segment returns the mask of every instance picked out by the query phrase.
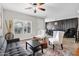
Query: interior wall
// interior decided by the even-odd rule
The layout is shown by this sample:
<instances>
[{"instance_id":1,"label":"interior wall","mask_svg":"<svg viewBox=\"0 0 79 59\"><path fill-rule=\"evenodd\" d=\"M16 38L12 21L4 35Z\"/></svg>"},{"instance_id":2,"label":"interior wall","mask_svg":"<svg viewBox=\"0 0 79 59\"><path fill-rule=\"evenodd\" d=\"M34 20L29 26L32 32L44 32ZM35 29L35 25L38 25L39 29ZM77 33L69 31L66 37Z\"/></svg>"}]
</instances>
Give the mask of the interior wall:
<instances>
[{"instance_id":1,"label":"interior wall","mask_svg":"<svg viewBox=\"0 0 79 59\"><path fill-rule=\"evenodd\" d=\"M0 16L1 14L1 4L0 6ZM0 27L0 32L1 34L1 30L2 30Z\"/></svg>"},{"instance_id":2,"label":"interior wall","mask_svg":"<svg viewBox=\"0 0 79 59\"><path fill-rule=\"evenodd\" d=\"M5 12L3 13L4 19L4 34L7 33L6 25L5 24L5 20L6 20L10 19L8 18L12 16L14 20L15 19L26 21L31 21L32 23L32 33L20 34L16 34L14 33L15 38L20 38L21 40L30 38L36 35L37 35L37 33L40 29L44 29L44 23L45 25L44 20L43 18L42 18L31 16L23 14L18 12L7 10L2 10Z\"/></svg>"},{"instance_id":3,"label":"interior wall","mask_svg":"<svg viewBox=\"0 0 79 59\"><path fill-rule=\"evenodd\" d=\"M0 35L3 35L3 9L1 5L0 6L0 15L1 17L0 21L1 25L0 30Z\"/></svg>"},{"instance_id":4,"label":"interior wall","mask_svg":"<svg viewBox=\"0 0 79 59\"><path fill-rule=\"evenodd\" d=\"M73 37L74 36L73 33L78 33L76 32L78 28L78 18L69 18L69 19L59 20L59 21L51 21L51 22L46 22L46 26L45 27L46 27L46 31L48 35L51 35L52 36L52 34L55 29L55 31L65 31L65 34L66 34L65 36L67 37ZM68 29L71 29L71 30L68 30ZM72 33L72 32L74 32ZM66 33L67 33L67 34ZM72 35L71 34L72 34ZM76 34L75 35L76 35Z\"/></svg>"},{"instance_id":5,"label":"interior wall","mask_svg":"<svg viewBox=\"0 0 79 59\"><path fill-rule=\"evenodd\" d=\"M70 28L78 28L78 18L72 18L68 19L58 21L48 22L47 23L47 28L49 29L50 27L50 30L66 30ZM56 25L56 23L57 23L57 24ZM49 26L49 27L48 28L48 26ZM54 27L54 28L53 29L53 27Z\"/></svg>"},{"instance_id":6,"label":"interior wall","mask_svg":"<svg viewBox=\"0 0 79 59\"><path fill-rule=\"evenodd\" d=\"M79 30L79 16L78 18L78 32Z\"/></svg>"}]
</instances>

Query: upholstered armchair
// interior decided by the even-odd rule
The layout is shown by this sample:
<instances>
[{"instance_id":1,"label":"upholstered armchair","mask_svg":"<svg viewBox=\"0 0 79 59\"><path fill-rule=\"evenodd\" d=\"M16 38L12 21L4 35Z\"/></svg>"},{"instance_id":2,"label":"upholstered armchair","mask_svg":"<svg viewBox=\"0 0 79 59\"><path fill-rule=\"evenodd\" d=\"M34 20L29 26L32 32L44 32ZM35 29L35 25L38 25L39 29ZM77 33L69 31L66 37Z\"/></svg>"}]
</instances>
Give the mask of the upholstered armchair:
<instances>
[{"instance_id":1,"label":"upholstered armchair","mask_svg":"<svg viewBox=\"0 0 79 59\"><path fill-rule=\"evenodd\" d=\"M63 42L64 31L53 31L53 37L49 38L48 37L49 43L49 44L53 44L53 49L54 51L55 44L60 44L62 49L63 49L63 45L62 40Z\"/></svg>"}]
</instances>

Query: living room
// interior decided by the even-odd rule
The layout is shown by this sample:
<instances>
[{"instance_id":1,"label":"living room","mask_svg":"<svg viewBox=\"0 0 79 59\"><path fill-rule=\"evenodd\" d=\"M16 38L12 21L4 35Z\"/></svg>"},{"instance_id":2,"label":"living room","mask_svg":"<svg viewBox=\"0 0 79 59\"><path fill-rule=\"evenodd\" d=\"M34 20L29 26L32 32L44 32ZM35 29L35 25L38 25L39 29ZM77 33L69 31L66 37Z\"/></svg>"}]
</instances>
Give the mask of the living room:
<instances>
[{"instance_id":1,"label":"living room","mask_svg":"<svg viewBox=\"0 0 79 59\"><path fill-rule=\"evenodd\" d=\"M79 56L79 46L78 48L79 42L79 19L78 21L79 10L78 5L79 7L79 3L0 3L0 56ZM54 44L55 43L57 44Z\"/></svg>"}]
</instances>

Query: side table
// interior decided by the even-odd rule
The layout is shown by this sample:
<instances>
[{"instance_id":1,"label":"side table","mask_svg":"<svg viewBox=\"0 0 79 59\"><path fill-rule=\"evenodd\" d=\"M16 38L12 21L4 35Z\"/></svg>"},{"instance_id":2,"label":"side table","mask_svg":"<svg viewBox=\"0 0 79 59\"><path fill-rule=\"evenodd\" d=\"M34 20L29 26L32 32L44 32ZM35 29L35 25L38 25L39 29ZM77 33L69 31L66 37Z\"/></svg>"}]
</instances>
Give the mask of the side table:
<instances>
[{"instance_id":1,"label":"side table","mask_svg":"<svg viewBox=\"0 0 79 59\"><path fill-rule=\"evenodd\" d=\"M39 41L40 43L43 47L43 49L47 48L48 47L47 40L43 40Z\"/></svg>"}]
</instances>

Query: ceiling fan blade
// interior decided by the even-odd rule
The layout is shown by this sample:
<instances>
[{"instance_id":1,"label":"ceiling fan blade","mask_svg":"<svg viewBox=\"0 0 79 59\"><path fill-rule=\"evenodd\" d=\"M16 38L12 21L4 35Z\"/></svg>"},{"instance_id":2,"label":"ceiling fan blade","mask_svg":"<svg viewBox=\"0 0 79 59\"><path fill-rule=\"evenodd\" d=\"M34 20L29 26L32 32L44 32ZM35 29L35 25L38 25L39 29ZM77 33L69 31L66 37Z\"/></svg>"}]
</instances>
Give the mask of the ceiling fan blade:
<instances>
[{"instance_id":1,"label":"ceiling fan blade","mask_svg":"<svg viewBox=\"0 0 79 59\"><path fill-rule=\"evenodd\" d=\"M44 3L39 3L39 5L42 5L46 3Z\"/></svg>"},{"instance_id":2,"label":"ceiling fan blade","mask_svg":"<svg viewBox=\"0 0 79 59\"><path fill-rule=\"evenodd\" d=\"M33 9L35 14L36 13L38 8L40 10L43 11L47 10L43 8L42 5L46 3L29 3L34 7L29 7L24 9Z\"/></svg>"},{"instance_id":3,"label":"ceiling fan blade","mask_svg":"<svg viewBox=\"0 0 79 59\"><path fill-rule=\"evenodd\" d=\"M27 7L29 8L24 8L27 9L32 9L32 7Z\"/></svg>"},{"instance_id":4,"label":"ceiling fan blade","mask_svg":"<svg viewBox=\"0 0 79 59\"><path fill-rule=\"evenodd\" d=\"M33 3L33 5L42 5L46 3L44 3Z\"/></svg>"},{"instance_id":5,"label":"ceiling fan blade","mask_svg":"<svg viewBox=\"0 0 79 59\"><path fill-rule=\"evenodd\" d=\"M41 8L39 8L40 10L45 11L47 9Z\"/></svg>"}]
</instances>

